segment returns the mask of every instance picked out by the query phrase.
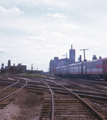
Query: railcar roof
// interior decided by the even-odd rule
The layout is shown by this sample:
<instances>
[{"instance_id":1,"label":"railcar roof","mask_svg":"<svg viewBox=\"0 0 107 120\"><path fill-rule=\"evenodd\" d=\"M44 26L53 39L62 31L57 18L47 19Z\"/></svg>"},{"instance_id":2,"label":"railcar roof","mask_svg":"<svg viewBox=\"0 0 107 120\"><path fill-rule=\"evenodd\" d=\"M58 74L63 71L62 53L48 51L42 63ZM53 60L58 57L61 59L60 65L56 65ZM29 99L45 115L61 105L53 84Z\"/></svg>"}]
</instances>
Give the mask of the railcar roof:
<instances>
[{"instance_id":1,"label":"railcar roof","mask_svg":"<svg viewBox=\"0 0 107 120\"><path fill-rule=\"evenodd\" d=\"M107 60L107 58L100 58L102 59L97 59L84 62L82 63L88 63L92 62L101 61Z\"/></svg>"},{"instance_id":2,"label":"railcar roof","mask_svg":"<svg viewBox=\"0 0 107 120\"><path fill-rule=\"evenodd\" d=\"M106 60L107 60L107 57L105 58L98 59L99 61Z\"/></svg>"},{"instance_id":3,"label":"railcar roof","mask_svg":"<svg viewBox=\"0 0 107 120\"><path fill-rule=\"evenodd\" d=\"M67 66L73 66L78 65L83 63L81 62L77 63L70 64Z\"/></svg>"},{"instance_id":4,"label":"railcar roof","mask_svg":"<svg viewBox=\"0 0 107 120\"><path fill-rule=\"evenodd\" d=\"M69 66L73 66L78 65L84 63L88 63L98 61L102 61L107 60L107 58L100 58L102 59L97 59L88 61L76 63L73 63L65 66L57 67L55 68L61 68Z\"/></svg>"},{"instance_id":5,"label":"railcar roof","mask_svg":"<svg viewBox=\"0 0 107 120\"><path fill-rule=\"evenodd\" d=\"M68 66L61 66L59 67L55 67L57 68L61 68L66 67Z\"/></svg>"}]
</instances>

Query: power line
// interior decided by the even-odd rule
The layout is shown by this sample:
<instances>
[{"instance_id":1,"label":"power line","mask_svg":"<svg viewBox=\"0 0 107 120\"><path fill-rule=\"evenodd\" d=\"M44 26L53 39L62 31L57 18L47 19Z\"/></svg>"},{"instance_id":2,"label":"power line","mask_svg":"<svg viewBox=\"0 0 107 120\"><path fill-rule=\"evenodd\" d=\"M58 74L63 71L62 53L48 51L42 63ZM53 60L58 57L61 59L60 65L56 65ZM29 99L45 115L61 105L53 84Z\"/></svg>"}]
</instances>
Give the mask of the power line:
<instances>
[{"instance_id":1,"label":"power line","mask_svg":"<svg viewBox=\"0 0 107 120\"><path fill-rule=\"evenodd\" d=\"M99 47L102 46L106 45L107 43L97 46L90 48L87 49L94 49Z\"/></svg>"}]
</instances>

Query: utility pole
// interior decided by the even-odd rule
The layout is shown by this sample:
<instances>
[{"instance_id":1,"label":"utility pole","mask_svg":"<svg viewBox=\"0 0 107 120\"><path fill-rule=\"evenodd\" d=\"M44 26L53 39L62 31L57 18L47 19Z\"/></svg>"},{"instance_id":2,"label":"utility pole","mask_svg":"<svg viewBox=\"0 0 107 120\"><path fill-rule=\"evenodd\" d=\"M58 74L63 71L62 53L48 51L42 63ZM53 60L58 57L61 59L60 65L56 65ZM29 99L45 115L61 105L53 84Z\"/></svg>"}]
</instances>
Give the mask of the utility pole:
<instances>
[{"instance_id":1,"label":"utility pole","mask_svg":"<svg viewBox=\"0 0 107 120\"><path fill-rule=\"evenodd\" d=\"M85 60L85 51L90 49L80 49L80 51L83 51L84 55L84 62Z\"/></svg>"},{"instance_id":2,"label":"utility pole","mask_svg":"<svg viewBox=\"0 0 107 120\"><path fill-rule=\"evenodd\" d=\"M62 55L62 56L66 56L66 60L67 58L67 52L66 55Z\"/></svg>"},{"instance_id":3,"label":"utility pole","mask_svg":"<svg viewBox=\"0 0 107 120\"><path fill-rule=\"evenodd\" d=\"M68 66L67 59L67 53L64 55L62 56L66 56L66 63Z\"/></svg>"},{"instance_id":4,"label":"utility pole","mask_svg":"<svg viewBox=\"0 0 107 120\"><path fill-rule=\"evenodd\" d=\"M33 70L33 63L31 66L31 70Z\"/></svg>"}]
</instances>

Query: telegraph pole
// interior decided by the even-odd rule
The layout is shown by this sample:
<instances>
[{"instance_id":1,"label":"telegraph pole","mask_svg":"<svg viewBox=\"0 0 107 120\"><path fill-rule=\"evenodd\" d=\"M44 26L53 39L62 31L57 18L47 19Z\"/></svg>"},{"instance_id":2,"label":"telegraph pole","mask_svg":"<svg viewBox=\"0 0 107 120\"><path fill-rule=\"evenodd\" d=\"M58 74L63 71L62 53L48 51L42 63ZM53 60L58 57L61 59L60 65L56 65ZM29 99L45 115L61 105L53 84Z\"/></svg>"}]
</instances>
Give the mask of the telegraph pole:
<instances>
[{"instance_id":1,"label":"telegraph pole","mask_svg":"<svg viewBox=\"0 0 107 120\"><path fill-rule=\"evenodd\" d=\"M67 53L64 55L61 56L66 56L66 60L67 58Z\"/></svg>"},{"instance_id":2,"label":"telegraph pole","mask_svg":"<svg viewBox=\"0 0 107 120\"><path fill-rule=\"evenodd\" d=\"M68 66L67 59L67 53L64 55L62 56L66 56L66 63Z\"/></svg>"},{"instance_id":3,"label":"telegraph pole","mask_svg":"<svg viewBox=\"0 0 107 120\"><path fill-rule=\"evenodd\" d=\"M31 66L31 70L33 70L33 63Z\"/></svg>"},{"instance_id":4,"label":"telegraph pole","mask_svg":"<svg viewBox=\"0 0 107 120\"><path fill-rule=\"evenodd\" d=\"M84 55L84 62L85 60L85 51L90 49L80 49L80 51L83 51Z\"/></svg>"}]
</instances>

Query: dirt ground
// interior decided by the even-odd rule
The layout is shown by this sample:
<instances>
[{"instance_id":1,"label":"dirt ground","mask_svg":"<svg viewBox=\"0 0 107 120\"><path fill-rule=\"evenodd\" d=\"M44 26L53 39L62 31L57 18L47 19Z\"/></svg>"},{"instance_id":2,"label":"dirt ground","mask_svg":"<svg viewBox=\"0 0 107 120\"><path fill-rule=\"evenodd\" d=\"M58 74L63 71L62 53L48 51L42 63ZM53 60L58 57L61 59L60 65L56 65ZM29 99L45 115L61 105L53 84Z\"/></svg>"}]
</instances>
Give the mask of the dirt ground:
<instances>
[{"instance_id":1,"label":"dirt ground","mask_svg":"<svg viewBox=\"0 0 107 120\"><path fill-rule=\"evenodd\" d=\"M0 102L1 105L0 106L3 106L1 107L0 108L0 120L39 120L40 113L42 108L43 103L43 99L44 97L47 93L42 91L38 91L26 89L21 90L19 93L18 93L14 95L10 98L2 103Z\"/></svg>"}]
</instances>

